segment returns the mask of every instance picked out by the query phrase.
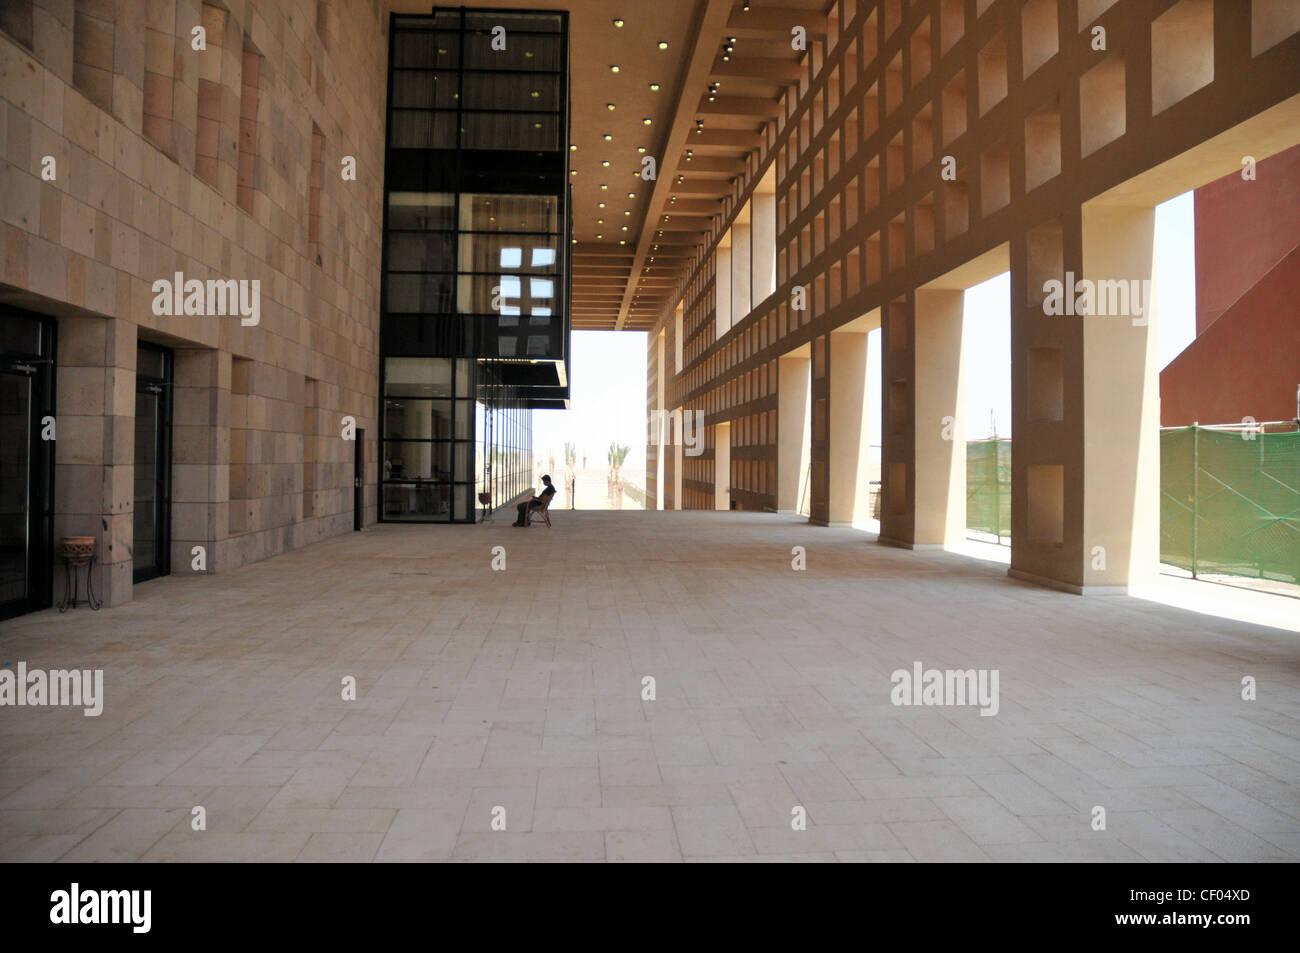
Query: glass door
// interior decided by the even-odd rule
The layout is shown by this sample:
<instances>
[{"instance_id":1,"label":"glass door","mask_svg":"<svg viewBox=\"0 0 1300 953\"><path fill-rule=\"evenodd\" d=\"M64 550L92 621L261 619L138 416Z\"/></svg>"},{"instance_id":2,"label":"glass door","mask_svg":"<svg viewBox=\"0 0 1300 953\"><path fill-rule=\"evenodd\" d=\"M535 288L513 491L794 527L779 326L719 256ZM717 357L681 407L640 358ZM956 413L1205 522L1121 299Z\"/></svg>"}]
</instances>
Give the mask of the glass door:
<instances>
[{"instance_id":1,"label":"glass door","mask_svg":"<svg viewBox=\"0 0 1300 953\"><path fill-rule=\"evenodd\" d=\"M138 583L168 574L170 570L170 510L172 361L170 351L140 342L137 354L134 478L134 503L133 582Z\"/></svg>"},{"instance_id":2,"label":"glass door","mask_svg":"<svg viewBox=\"0 0 1300 953\"><path fill-rule=\"evenodd\" d=\"M52 523L54 422L53 387L53 323L33 315L0 308L0 620L51 605L51 579Z\"/></svg>"}]
</instances>

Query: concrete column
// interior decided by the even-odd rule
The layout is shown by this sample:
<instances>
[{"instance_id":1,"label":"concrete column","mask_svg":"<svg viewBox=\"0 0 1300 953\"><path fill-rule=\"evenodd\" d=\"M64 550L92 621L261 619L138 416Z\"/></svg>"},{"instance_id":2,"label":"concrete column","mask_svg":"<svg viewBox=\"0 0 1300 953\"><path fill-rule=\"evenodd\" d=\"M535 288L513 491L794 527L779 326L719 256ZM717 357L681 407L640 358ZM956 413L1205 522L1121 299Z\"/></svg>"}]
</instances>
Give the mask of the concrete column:
<instances>
[{"instance_id":1,"label":"concrete column","mask_svg":"<svg viewBox=\"0 0 1300 953\"><path fill-rule=\"evenodd\" d=\"M914 402L916 382L915 378L913 301L911 295L887 302L882 309L882 496L879 541L909 547L913 542L914 519L913 499L915 424Z\"/></svg>"},{"instance_id":2,"label":"concrete column","mask_svg":"<svg viewBox=\"0 0 1300 953\"><path fill-rule=\"evenodd\" d=\"M737 218L732 227L732 247L731 256L732 278L732 325L742 320L752 311L752 232L750 222L750 211L748 206Z\"/></svg>"},{"instance_id":3,"label":"concrete column","mask_svg":"<svg viewBox=\"0 0 1300 953\"><path fill-rule=\"evenodd\" d=\"M108 607L129 602L133 596L133 536L136 325L119 318L60 318L58 336L55 501L55 546L64 535L96 536L95 592ZM59 601L64 593L63 561L55 559L53 597Z\"/></svg>"},{"instance_id":4,"label":"concrete column","mask_svg":"<svg viewBox=\"0 0 1300 953\"><path fill-rule=\"evenodd\" d=\"M1159 560L1159 382L1152 277L1154 238L1154 207L1085 206L1082 217L1083 273L1098 289L1098 306L1104 291L1108 313L1124 303L1121 286L1105 283L1124 281L1131 296L1125 313L1084 318L1083 430L1084 460L1082 559L1084 587L1126 587L1153 583Z\"/></svg>"},{"instance_id":5,"label":"concrete column","mask_svg":"<svg viewBox=\"0 0 1300 953\"><path fill-rule=\"evenodd\" d=\"M811 420L811 389L809 347L804 347L778 359L778 479L777 483L778 511L796 513L803 495L810 464Z\"/></svg>"},{"instance_id":6,"label":"concrete column","mask_svg":"<svg viewBox=\"0 0 1300 953\"><path fill-rule=\"evenodd\" d=\"M811 384L812 422L810 447L811 477L809 488L809 521L818 525L828 525L830 521L829 497L830 430L829 422L832 369L829 363L829 345L828 336L815 337L811 343Z\"/></svg>"},{"instance_id":7,"label":"concrete column","mask_svg":"<svg viewBox=\"0 0 1300 953\"><path fill-rule=\"evenodd\" d=\"M715 510L730 510L730 454L731 426L730 421L716 425L715 432L714 463L715 493Z\"/></svg>"},{"instance_id":8,"label":"concrete column","mask_svg":"<svg viewBox=\"0 0 1300 953\"><path fill-rule=\"evenodd\" d=\"M848 524L870 517L869 485L870 480L869 423L878 400L868 387L868 333L864 331L843 331L830 334L830 356L831 370L830 397L829 522Z\"/></svg>"},{"instance_id":9,"label":"concrete column","mask_svg":"<svg viewBox=\"0 0 1300 953\"><path fill-rule=\"evenodd\" d=\"M1119 591L1147 582L1156 569L1158 553L1158 380L1150 296L1154 208L1094 205L1062 220L1038 226L1012 247L1012 383L1014 444L1012 478L1012 576L1074 592ZM1053 314L1044 282L1061 281L1060 305L1068 298L1070 314Z\"/></svg>"},{"instance_id":10,"label":"concrete column","mask_svg":"<svg viewBox=\"0 0 1300 953\"><path fill-rule=\"evenodd\" d=\"M182 575L194 573L194 546L204 547L207 574L228 566L230 475L231 354L212 349L190 349L175 350L173 400L172 573Z\"/></svg>"},{"instance_id":11,"label":"concrete column","mask_svg":"<svg viewBox=\"0 0 1300 953\"><path fill-rule=\"evenodd\" d=\"M921 290L887 305L882 338L882 370L885 412L882 433L882 477L881 542L912 548L940 548L963 538L965 525L964 389L962 383L962 290Z\"/></svg>"},{"instance_id":12,"label":"concrete column","mask_svg":"<svg viewBox=\"0 0 1300 953\"><path fill-rule=\"evenodd\" d=\"M752 220L751 239L753 246L752 305L757 306L776 290L776 197L774 192L755 191L752 201Z\"/></svg>"},{"instance_id":13,"label":"concrete column","mask_svg":"<svg viewBox=\"0 0 1300 953\"><path fill-rule=\"evenodd\" d=\"M965 535L966 513L966 479L965 410L963 351L963 292L959 290L918 290L915 294L915 351L914 514L912 543L914 547L941 547L959 542Z\"/></svg>"},{"instance_id":14,"label":"concrete column","mask_svg":"<svg viewBox=\"0 0 1300 953\"><path fill-rule=\"evenodd\" d=\"M655 408L658 412L659 418L655 435L655 460L656 476L655 480L656 496L656 509L661 510L665 509L666 502L665 467L666 463L664 448L663 415L665 395L665 379L668 372L666 361L666 345L664 332L661 331L658 338L657 351L657 375Z\"/></svg>"},{"instance_id":15,"label":"concrete column","mask_svg":"<svg viewBox=\"0 0 1300 953\"><path fill-rule=\"evenodd\" d=\"M732 323L732 259L731 236L730 230L718 245L715 254L715 339L719 339L730 330Z\"/></svg>"},{"instance_id":16,"label":"concrete column","mask_svg":"<svg viewBox=\"0 0 1300 953\"><path fill-rule=\"evenodd\" d=\"M674 413L675 420L682 423L674 423L673 448L673 486L672 509L681 510L683 506L684 436L683 431L685 410L679 407Z\"/></svg>"}]
</instances>

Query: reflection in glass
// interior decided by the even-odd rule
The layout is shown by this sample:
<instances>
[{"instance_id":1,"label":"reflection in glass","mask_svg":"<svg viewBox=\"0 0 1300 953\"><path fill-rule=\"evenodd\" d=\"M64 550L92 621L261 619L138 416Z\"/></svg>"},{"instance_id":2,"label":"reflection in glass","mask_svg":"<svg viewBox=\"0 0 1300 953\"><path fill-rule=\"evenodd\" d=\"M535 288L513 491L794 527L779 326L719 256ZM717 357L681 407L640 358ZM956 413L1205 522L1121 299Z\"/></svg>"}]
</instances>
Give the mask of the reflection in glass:
<instances>
[{"instance_id":1,"label":"reflection in glass","mask_svg":"<svg viewBox=\"0 0 1300 953\"><path fill-rule=\"evenodd\" d=\"M404 229L454 231L456 227L455 212L455 195L448 193L426 192L391 192L389 198L388 229Z\"/></svg>"},{"instance_id":2,"label":"reflection in glass","mask_svg":"<svg viewBox=\"0 0 1300 953\"><path fill-rule=\"evenodd\" d=\"M0 604L25 598L27 593L28 514L30 455L32 440L31 423L32 379L24 375L3 373L0 377L0 447L3 451L3 464L0 468ZM0 321L0 328L9 329L9 318ZM31 351L39 351L39 325L35 344ZM16 319L13 326L18 326L21 319Z\"/></svg>"},{"instance_id":3,"label":"reflection in glass","mask_svg":"<svg viewBox=\"0 0 1300 953\"><path fill-rule=\"evenodd\" d=\"M446 359L408 358L390 357L385 361L385 395L397 397L451 397L451 361Z\"/></svg>"},{"instance_id":4,"label":"reflection in glass","mask_svg":"<svg viewBox=\"0 0 1300 953\"><path fill-rule=\"evenodd\" d=\"M518 195L487 193L465 193L460 198L460 230L486 232L514 231L548 233L558 233L558 197L551 195Z\"/></svg>"}]
</instances>

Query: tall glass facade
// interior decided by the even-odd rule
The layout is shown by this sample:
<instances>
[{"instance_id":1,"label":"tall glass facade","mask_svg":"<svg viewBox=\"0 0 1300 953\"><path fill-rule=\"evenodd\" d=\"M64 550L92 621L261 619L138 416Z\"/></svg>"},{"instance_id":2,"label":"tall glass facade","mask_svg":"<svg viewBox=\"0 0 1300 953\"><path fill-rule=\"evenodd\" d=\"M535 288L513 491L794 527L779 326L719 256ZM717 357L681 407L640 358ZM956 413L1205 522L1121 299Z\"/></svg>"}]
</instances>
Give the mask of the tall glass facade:
<instances>
[{"instance_id":1,"label":"tall glass facade","mask_svg":"<svg viewBox=\"0 0 1300 953\"><path fill-rule=\"evenodd\" d=\"M382 520L469 521L475 518L478 492L489 491L494 506L508 502L531 484L531 409L567 406L569 317L568 55L567 14L435 8L430 16L393 15L390 36L390 86L385 191L385 231L381 342L384 365L382 432L384 459Z\"/></svg>"}]
</instances>

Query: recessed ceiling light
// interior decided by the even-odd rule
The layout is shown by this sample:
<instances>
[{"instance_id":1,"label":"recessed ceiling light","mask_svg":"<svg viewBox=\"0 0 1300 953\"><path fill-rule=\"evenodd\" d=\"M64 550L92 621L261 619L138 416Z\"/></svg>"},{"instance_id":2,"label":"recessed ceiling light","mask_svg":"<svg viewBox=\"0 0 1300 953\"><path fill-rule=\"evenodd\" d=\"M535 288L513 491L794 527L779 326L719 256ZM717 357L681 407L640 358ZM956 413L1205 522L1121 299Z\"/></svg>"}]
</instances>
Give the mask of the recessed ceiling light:
<instances>
[{"instance_id":1,"label":"recessed ceiling light","mask_svg":"<svg viewBox=\"0 0 1300 953\"><path fill-rule=\"evenodd\" d=\"M607 110L612 111L614 111L616 107L614 103L608 103L606 106Z\"/></svg>"},{"instance_id":2,"label":"recessed ceiling light","mask_svg":"<svg viewBox=\"0 0 1300 953\"><path fill-rule=\"evenodd\" d=\"M628 194L628 198L633 200L636 196L636 192L629 192Z\"/></svg>"},{"instance_id":3,"label":"recessed ceiling light","mask_svg":"<svg viewBox=\"0 0 1300 953\"><path fill-rule=\"evenodd\" d=\"M603 183L602 183L600 187L603 190L608 190L608 185Z\"/></svg>"},{"instance_id":4,"label":"recessed ceiling light","mask_svg":"<svg viewBox=\"0 0 1300 953\"><path fill-rule=\"evenodd\" d=\"M602 239L603 237L603 235L601 234L597 234L595 237L598 239Z\"/></svg>"},{"instance_id":5,"label":"recessed ceiling light","mask_svg":"<svg viewBox=\"0 0 1300 953\"><path fill-rule=\"evenodd\" d=\"M530 92L531 98L539 98L540 94L538 91L535 90Z\"/></svg>"},{"instance_id":6,"label":"recessed ceiling light","mask_svg":"<svg viewBox=\"0 0 1300 953\"><path fill-rule=\"evenodd\" d=\"M598 225L599 224L604 224L604 220L603 218L599 218L596 220Z\"/></svg>"},{"instance_id":7,"label":"recessed ceiling light","mask_svg":"<svg viewBox=\"0 0 1300 953\"><path fill-rule=\"evenodd\" d=\"M599 208L604 208L606 207L606 203L602 202L597 204Z\"/></svg>"},{"instance_id":8,"label":"recessed ceiling light","mask_svg":"<svg viewBox=\"0 0 1300 953\"><path fill-rule=\"evenodd\" d=\"M570 151L576 151L578 147L577 146L576 144L571 144L570 147Z\"/></svg>"},{"instance_id":9,"label":"recessed ceiling light","mask_svg":"<svg viewBox=\"0 0 1300 953\"><path fill-rule=\"evenodd\" d=\"M621 18L615 18L611 21L616 28L622 28L624 25L624 20Z\"/></svg>"},{"instance_id":10,"label":"recessed ceiling light","mask_svg":"<svg viewBox=\"0 0 1300 953\"><path fill-rule=\"evenodd\" d=\"M655 92L659 91L661 87L659 83L650 83L649 86L650 90Z\"/></svg>"},{"instance_id":11,"label":"recessed ceiling light","mask_svg":"<svg viewBox=\"0 0 1300 953\"><path fill-rule=\"evenodd\" d=\"M646 147L642 146L637 148L638 153L643 154L646 152Z\"/></svg>"},{"instance_id":12,"label":"recessed ceiling light","mask_svg":"<svg viewBox=\"0 0 1300 953\"><path fill-rule=\"evenodd\" d=\"M623 216L630 216L632 211L628 210L624 210L623 214L625 215Z\"/></svg>"},{"instance_id":13,"label":"recessed ceiling light","mask_svg":"<svg viewBox=\"0 0 1300 953\"><path fill-rule=\"evenodd\" d=\"M652 124L652 119L647 117L642 120L644 125L648 126Z\"/></svg>"},{"instance_id":14,"label":"recessed ceiling light","mask_svg":"<svg viewBox=\"0 0 1300 953\"><path fill-rule=\"evenodd\" d=\"M605 141L612 141L613 137L611 134L604 134L602 138Z\"/></svg>"},{"instance_id":15,"label":"recessed ceiling light","mask_svg":"<svg viewBox=\"0 0 1300 953\"><path fill-rule=\"evenodd\" d=\"M614 64L609 67L611 72L616 73L620 73L620 68L618 65Z\"/></svg>"},{"instance_id":16,"label":"recessed ceiling light","mask_svg":"<svg viewBox=\"0 0 1300 953\"><path fill-rule=\"evenodd\" d=\"M603 168L604 167L609 167L610 165L610 161L608 160L603 160L601 164Z\"/></svg>"},{"instance_id":17,"label":"recessed ceiling light","mask_svg":"<svg viewBox=\"0 0 1300 953\"><path fill-rule=\"evenodd\" d=\"M669 45L667 41L660 40L657 45L660 50L666 50Z\"/></svg>"},{"instance_id":18,"label":"recessed ceiling light","mask_svg":"<svg viewBox=\"0 0 1300 953\"><path fill-rule=\"evenodd\" d=\"M629 226L625 225L621 227L621 230L625 231L629 231Z\"/></svg>"}]
</instances>

